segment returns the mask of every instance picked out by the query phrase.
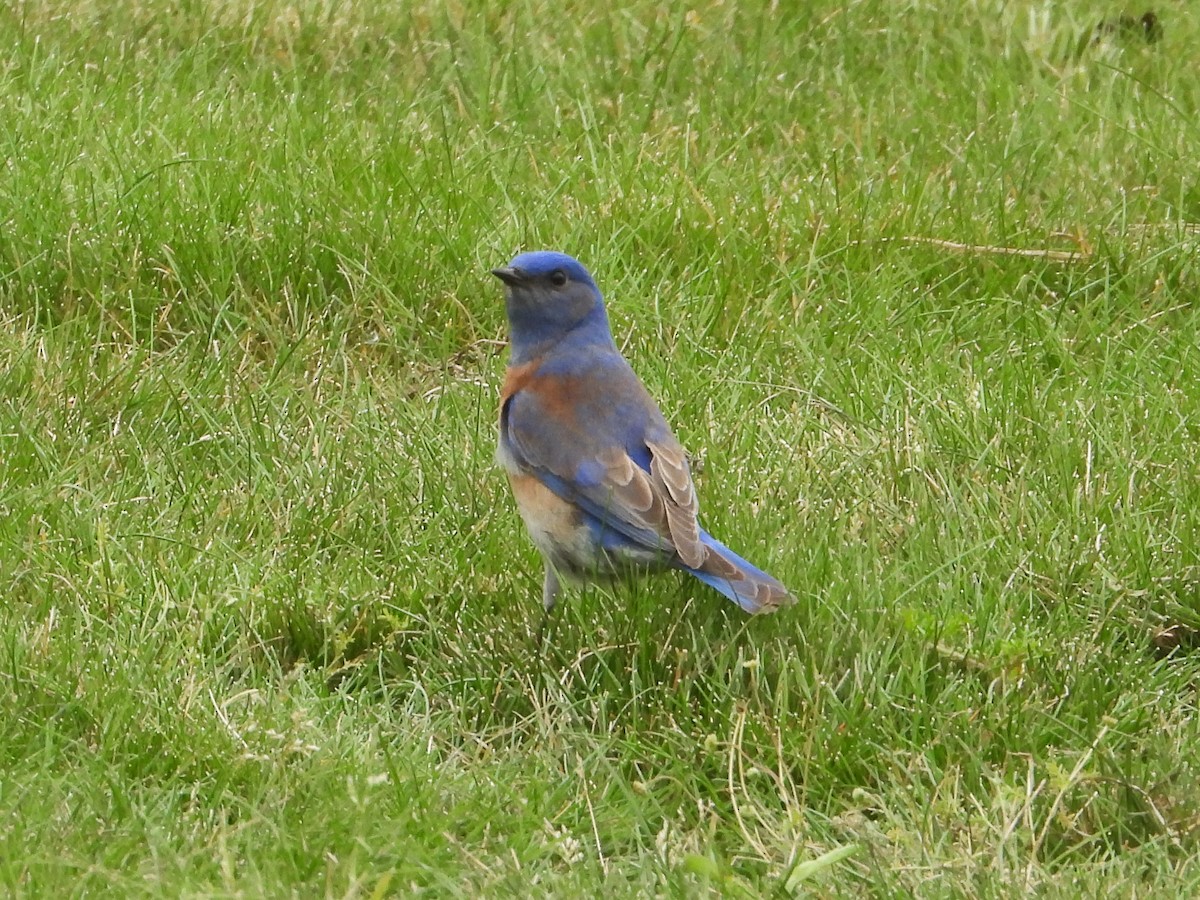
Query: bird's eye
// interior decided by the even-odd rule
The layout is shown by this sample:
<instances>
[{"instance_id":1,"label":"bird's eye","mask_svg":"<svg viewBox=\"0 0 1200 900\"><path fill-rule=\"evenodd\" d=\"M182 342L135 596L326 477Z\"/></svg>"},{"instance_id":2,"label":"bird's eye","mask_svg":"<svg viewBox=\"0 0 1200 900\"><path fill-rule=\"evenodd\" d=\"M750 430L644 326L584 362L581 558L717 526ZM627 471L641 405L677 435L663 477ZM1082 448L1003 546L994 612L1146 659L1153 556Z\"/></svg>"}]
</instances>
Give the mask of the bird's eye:
<instances>
[{"instance_id":1,"label":"bird's eye","mask_svg":"<svg viewBox=\"0 0 1200 900\"><path fill-rule=\"evenodd\" d=\"M550 280L553 285L557 287L562 287L567 283L568 279L566 273L561 270L556 270L550 274Z\"/></svg>"}]
</instances>

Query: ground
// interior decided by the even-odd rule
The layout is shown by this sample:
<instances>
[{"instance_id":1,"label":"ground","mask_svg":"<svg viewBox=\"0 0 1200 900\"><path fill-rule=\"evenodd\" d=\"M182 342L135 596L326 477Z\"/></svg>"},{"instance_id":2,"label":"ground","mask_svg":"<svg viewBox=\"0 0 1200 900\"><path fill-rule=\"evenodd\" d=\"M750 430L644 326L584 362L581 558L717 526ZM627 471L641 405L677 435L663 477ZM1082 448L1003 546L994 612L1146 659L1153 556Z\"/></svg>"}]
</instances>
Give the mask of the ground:
<instances>
[{"instance_id":1,"label":"ground","mask_svg":"<svg viewBox=\"0 0 1200 900\"><path fill-rule=\"evenodd\" d=\"M0 891L25 896L673 895L951 897L1195 894L1200 888L1200 725L1195 714L1200 616L1200 397L1198 23L1190 3L1159 5L1153 35L1136 24L1146 10L1103 3L664 3L414 3L26 0L0 10L8 42L0 63L0 577ZM501 290L487 270L537 247L580 257L605 291L618 341L695 458L703 522L720 539L789 585L798 606L751 620L709 588L677 575L568 592L537 655L541 568L491 456L506 334Z\"/></svg>"}]
</instances>

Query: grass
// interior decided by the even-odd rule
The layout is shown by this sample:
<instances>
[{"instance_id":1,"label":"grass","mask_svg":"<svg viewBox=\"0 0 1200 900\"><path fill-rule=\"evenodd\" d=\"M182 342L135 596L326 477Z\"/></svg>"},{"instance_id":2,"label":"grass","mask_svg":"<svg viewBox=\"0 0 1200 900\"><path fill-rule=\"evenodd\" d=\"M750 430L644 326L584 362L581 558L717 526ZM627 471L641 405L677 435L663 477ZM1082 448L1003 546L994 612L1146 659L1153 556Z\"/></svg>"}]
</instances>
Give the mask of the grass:
<instances>
[{"instance_id":1,"label":"grass","mask_svg":"<svg viewBox=\"0 0 1200 900\"><path fill-rule=\"evenodd\" d=\"M1160 7L1161 42L1118 32L1087 42L1109 4L695 4L370 4L27 0L0 11L10 42L0 69L0 461L0 890L11 895L500 895L961 896L1192 895L1200 884L1200 724L1195 716L1200 579L1198 191L1200 89L1191 60L1200 24L1183 2ZM571 593L544 659L533 658L541 569L491 457L505 333L500 289L486 270L537 246L566 249L587 263L606 292L619 341L697 460L705 524L794 590L799 606L750 621L708 588L672 577ZM981 249L1076 251L1072 260Z\"/></svg>"}]
</instances>

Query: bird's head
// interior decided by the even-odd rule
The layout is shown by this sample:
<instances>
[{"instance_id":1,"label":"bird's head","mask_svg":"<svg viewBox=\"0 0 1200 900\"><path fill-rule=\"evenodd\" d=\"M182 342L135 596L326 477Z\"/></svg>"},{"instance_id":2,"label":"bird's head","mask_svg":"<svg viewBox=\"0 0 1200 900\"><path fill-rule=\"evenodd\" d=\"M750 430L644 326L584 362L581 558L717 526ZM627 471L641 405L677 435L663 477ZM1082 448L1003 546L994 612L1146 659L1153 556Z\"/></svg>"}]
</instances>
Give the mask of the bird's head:
<instances>
[{"instance_id":1,"label":"bird's head","mask_svg":"<svg viewBox=\"0 0 1200 900\"><path fill-rule=\"evenodd\" d=\"M536 251L519 254L506 266L491 270L506 285L506 308L511 330L513 363L517 364L541 352L569 335L573 335L585 342L612 341L602 295L586 268L575 259L563 253L551 251Z\"/></svg>"}]
</instances>

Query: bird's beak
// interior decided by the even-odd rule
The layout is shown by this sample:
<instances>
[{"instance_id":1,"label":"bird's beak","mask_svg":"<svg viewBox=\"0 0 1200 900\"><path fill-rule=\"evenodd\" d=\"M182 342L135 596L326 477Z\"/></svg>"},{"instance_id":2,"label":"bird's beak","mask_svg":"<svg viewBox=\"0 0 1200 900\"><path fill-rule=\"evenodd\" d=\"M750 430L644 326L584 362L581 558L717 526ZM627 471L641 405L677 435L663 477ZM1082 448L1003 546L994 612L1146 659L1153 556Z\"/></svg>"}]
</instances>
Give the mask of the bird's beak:
<instances>
[{"instance_id":1,"label":"bird's beak","mask_svg":"<svg viewBox=\"0 0 1200 900\"><path fill-rule=\"evenodd\" d=\"M513 267L501 267L491 270L491 273L509 286L514 286L518 284L523 280L520 270Z\"/></svg>"}]
</instances>

